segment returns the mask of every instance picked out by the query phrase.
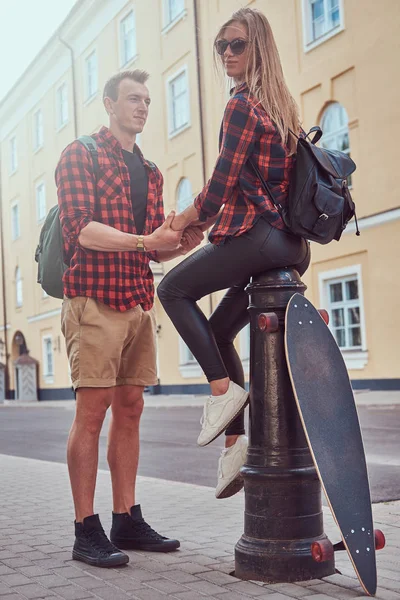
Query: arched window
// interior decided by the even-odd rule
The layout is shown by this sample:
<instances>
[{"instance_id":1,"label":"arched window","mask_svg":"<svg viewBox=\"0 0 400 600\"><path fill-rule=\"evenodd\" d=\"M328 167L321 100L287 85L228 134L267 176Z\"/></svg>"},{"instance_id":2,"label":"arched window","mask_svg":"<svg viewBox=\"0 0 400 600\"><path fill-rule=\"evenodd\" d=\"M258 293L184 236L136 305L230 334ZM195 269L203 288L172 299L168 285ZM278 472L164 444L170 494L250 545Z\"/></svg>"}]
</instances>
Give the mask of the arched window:
<instances>
[{"instance_id":1,"label":"arched window","mask_svg":"<svg viewBox=\"0 0 400 600\"><path fill-rule=\"evenodd\" d=\"M186 178L182 178L179 183L177 191L177 208L180 213L191 204L193 200L192 187L190 181Z\"/></svg>"},{"instance_id":2,"label":"arched window","mask_svg":"<svg viewBox=\"0 0 400 600\"><path fill-rule=\"evenodd\" d=\"M16 306L20 308L23 304L23 288L22 281L21 272L19 267L17 267L15 271L15 278L16 300Z\"/></svg>"},{"instance_id":3,"label":"arched window","mask_svg":"<svg viewBox=\"0 0 400 600\"><path fill-rule=\"evenodd\" d=\"M338 150L343 152L350 156L350 146L348 122L348 117L346 109L341 104L336 102L329 105L324 112L321 119L321 128L323 132L323 135L321 139L321 146L327 149ZM351 175L348 179L348 185L351 186Z\"/></svg>"}]
</instances>

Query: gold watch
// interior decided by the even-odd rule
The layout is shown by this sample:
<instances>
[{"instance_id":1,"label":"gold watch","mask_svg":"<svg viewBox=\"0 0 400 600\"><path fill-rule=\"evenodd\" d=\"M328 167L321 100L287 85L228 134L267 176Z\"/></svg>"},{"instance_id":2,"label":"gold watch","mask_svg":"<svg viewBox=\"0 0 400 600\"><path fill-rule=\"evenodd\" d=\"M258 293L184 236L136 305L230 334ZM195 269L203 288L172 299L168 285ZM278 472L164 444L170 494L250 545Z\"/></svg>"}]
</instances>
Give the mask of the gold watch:
<instances>
[{"instance_id":1,"label":"gold watch","mask_svg":"<svg viewBox=\"0 0 400 600\"><path fill-rule=\"evenodd\" d=\"M146 252L146 249L144 245L144 236L142 235L138 235L137 239L137 243L136 250L140 252Z\"/></svg>"}]
</instances>

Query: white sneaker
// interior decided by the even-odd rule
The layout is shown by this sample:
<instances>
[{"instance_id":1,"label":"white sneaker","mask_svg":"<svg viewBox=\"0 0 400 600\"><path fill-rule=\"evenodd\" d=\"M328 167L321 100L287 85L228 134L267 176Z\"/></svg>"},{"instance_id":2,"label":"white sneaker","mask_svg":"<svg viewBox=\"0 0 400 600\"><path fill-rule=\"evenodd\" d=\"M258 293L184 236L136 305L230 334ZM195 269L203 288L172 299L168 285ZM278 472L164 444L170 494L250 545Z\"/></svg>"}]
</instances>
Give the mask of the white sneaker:
<instances>
[{"instance_id":1,"label":"white sneaker","mask_svg":"<svg viewBox=\"0 0 400 600\"><path fill-rule=\"evenodd\" d=\"M202 429L196 443L201 446L205 446L211 442L222 433L235 418L245 406L248 400L248 392L230 380L229 388L226 393L220 396L211 396L206 400L201 421Z\"/></svg>"},{"instance_id":2,"label":"white sneaker","mask_svg":"<svg viewBox=\"0 0 400 600\"><path fill-rule=\"evenodd\" d=\"M219 459L218 468L218 481L215 494L216 498L221 499L227 498L234 495L242 489L244 485L243 479L240 473L240 469L244 464L247 457L248 439L245 435L241 435L237 440L233 446L224 449Z\"/></svg>"}]
</instances>

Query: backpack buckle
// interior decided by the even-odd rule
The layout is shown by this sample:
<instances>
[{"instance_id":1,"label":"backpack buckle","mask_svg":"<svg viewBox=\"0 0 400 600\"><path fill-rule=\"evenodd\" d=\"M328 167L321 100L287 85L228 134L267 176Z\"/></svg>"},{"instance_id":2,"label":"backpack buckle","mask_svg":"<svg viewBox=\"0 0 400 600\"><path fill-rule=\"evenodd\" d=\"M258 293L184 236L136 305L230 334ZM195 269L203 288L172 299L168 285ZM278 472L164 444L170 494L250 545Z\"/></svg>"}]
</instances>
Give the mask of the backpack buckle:
<instances>
[{"instance_id":1,"label":"backpack buckle","mask_svg":"<svg viewBox=\"0 0 400 600\"><path fill-rule=\"evenodd\" d=\"M319 220L320 219L324 221L328 220L329 216L327 214L323 213L319 216Z\"/></svg>"}]
</instances>

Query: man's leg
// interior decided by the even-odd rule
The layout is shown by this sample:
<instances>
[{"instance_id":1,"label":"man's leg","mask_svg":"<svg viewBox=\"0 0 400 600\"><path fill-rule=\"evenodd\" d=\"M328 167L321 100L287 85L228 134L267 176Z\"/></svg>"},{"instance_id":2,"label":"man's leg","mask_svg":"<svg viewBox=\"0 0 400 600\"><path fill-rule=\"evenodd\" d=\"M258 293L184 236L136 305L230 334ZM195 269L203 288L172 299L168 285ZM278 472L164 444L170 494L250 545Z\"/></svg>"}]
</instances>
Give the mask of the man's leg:
<instances>
[{"instance_id":1,"label":"man's leg","mask_svg":"<svg viewBox=\"0 0 400 600\"><path fill-rule=\"evenodd\" d=\"M112 401L112 420L110 425L108 441L108 452L107 456L111 474L113 494L113 513L130 513L131 508L135 503L135 486L139 455L139 423L143 408L143 386L123 385L117 387Z\"/></svg>"},{"instance_id":2,"label":"man's leg","mask_svg":"<svg viewBox=\"0 0 400 600\"><path fill-rule=\"evenodd\" d=\"M110 543L103 529L98 515L94 513L94 497L98 464L98 453L99 437L107 409L111 404L115 388L82 388L78 389L76 396L76 414L69 436L67 452L68 465L76 515L75 528L75 542L73 550L73 558L91 565L102 567L120 566L129 562L129 557Z\"/></svg>"},{"instance_id":3,"label":"man's leg","mask_svg":"<svg viewBox=\"0 0 400 600\"><path fill-rule=\"evenodd\" d=\"M98 451L99 437L107 409L111 404L115 388L79 388L76 395L76 415L69 436L67 450L67 456L68 466L77 522L83 522L84 518L94 514L94 496L98 465Z\"/></svg>"}]
</instances>

